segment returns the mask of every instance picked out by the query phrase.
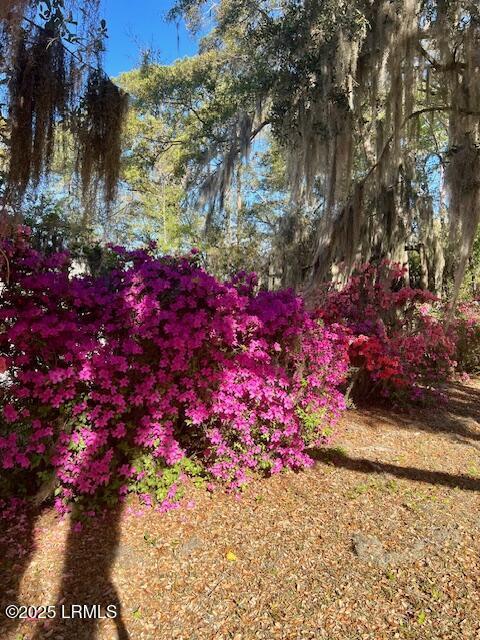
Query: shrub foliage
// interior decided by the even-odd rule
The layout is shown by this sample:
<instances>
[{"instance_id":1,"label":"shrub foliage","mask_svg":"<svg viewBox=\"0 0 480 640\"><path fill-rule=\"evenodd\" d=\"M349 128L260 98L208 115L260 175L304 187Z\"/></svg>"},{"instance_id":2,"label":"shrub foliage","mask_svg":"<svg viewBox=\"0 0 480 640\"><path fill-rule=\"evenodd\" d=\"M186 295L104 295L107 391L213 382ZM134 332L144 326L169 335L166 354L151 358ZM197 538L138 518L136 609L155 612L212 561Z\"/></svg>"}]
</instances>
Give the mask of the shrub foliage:
<instances>
[{"instance_id":1,"label":"shrub foliage","mask_svg":"<svg viewBox=\"0 0 480 640\"><path fill-rule=\"evenodd\" d=\"M384 261L378 265L367 264L358 269L343 290L328 292L318 313L327 323L340 322L350 334L349 356L352 365L357 371L354 390L358 396L365 397L375 394L398 401L414 401L425 397L427 392L436 388L448 379L455 365L455 342L452 333L447 331L438 299L428 291L403 286L404 271L397 265Z\"/></svg>"},{"instance_id":2,"label":"shrub foliage","mask_svg":"<svg viewBox=\"0 0 480 640\"><path fill-rule=\"evenodd\" d=\"M459 358L461 371L478 371L478 310L476 304L460 306L452 323L444 323L438 300L428 292L403 286L403 270L389 263L362 266L342 291L328 291L314 312L307 311L301 298L291 291L257 292L255 274L239 273L228 282L220 282L201 268L195 251L181 258L155 256L155 248L133 251L111 246L103 268L94 275L71 276L71 258L64 251L47 255L31 248L28 228L21 227L15 239L2 241L2 254L8 263L0 311L0 391L4 405L0 417L0 495L35 495L39 500L54 493L56 509L64 513L75 503L89 513L99 504L112 503L134 491L149 505L154 499L162 510L177 507L186 479L197 484L214 480L236 490L255 472L277 473L285 468L298 469L312 464L307 448L331 443L342 411L349 367L356 395L413 402L448 379Z\"/></svg>"},{"instance_id":3,"label":"shrub foliage","mask_svg":"<svg viewBox=\"0 0 480 640\"><path fill-rule=\"evenodd\" d=\"M345 400L339 389L348 368L347 341L342 329L334 324L326 327L305 310L302 300L290 291L255 293L255 276L239 273L231 282L221 283L199 266L195 252L184 258L155 257L152 250L129 251L112 246L108 269L102 275L69 277L70 261L68 253L45 255L30 248L27 229L23 228L17 237L2 244L9 263L9 280L2 294L0 348L5 378L2 385L4 405L0 425L0 451L4 491L40 495L54 489L57 510L64 511L74 502L112 501L130 491L154 495L166 507L176 502L180 480L203 473L238 489L254 471L277 472L284 468L300 468L311 463L305 447L330 442Z\"/></svg>"}]
</instances>

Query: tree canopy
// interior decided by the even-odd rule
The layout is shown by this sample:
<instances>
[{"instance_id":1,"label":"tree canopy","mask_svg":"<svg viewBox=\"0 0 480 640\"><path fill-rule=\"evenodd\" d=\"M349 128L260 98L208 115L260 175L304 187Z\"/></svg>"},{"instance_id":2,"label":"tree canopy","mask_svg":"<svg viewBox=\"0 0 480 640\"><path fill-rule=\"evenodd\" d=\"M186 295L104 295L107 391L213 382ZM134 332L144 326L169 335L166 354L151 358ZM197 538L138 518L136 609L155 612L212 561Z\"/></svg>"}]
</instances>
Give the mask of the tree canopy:
<instances>
[{"instance_id":1,"label":"tree canopy","mask_svg":"<svg viewBox=\"0 0 480 640\"><path fill-rule=\"evenodd\" d=\"M479 152L478 144L480 111L479 8L476 2L456 0L387 0L343 2L339 0L281 1L223 0L206 13L204 2L181 1L174 8L172 17L183 16L194 25L207 16L212 30L203 39L199 54L170 66L150 65L133 73L137 81L137 99L172 121L184 142L179 161L186 173L189 186L207 206L207 225L223 210L226 196L253 143L268 129L285 159L288 181L290 223L284 225L302 251L301 268L292 271L293 284L310 277L315 281L333 273L345 280L357 261L383 256L406 263L406 250L412 242L422 255L424 275L434 290L441 291L444 261L442 237L449 226L451 243L460 258L455 285L458 291L473 245L480 213ZM317 217L310 252L304 253L305 220L302 213L312 205Z\"/></svg>"},{"instance_id":2,"label":"tree canopy","mask_svg":"<svg viewBox=\"0 0 480 640\"><path fill-rule=\"evenodd\" d=\"M98 3L92 0L81 4L84 21L77 26L62 2L16 2L16 12L2 15L9 56L34 56L32 42L44 52L50 80L39 89L40 65L16 67L7 79L8 110L4 118L5 141L11 150L5 182L18 191L39 183L46 172L59 172L52 139L70 142L69 161L59 171L87 192L94 176L102 177L111 213L103 215L112 235L120 235L123 241L143 242L154 237L162 247L178 248L193 243L204 248L214 268L222 272L247 267L258 269L268 286L316 287L323 279L344 283L356 264L385 257L409 267L414 283L438 293L458 293L467 269L475 273L475 239L480 215L479 148L480 96L479 9L475 0L280 0L221 0L212 7L200 0L180 0L169 15L202 32L198 54L165 65L146 53L137 68L118 77L119 90L101 71L101 48L106 26L98 17ZM99 200L89 200L87 218L104 210ZM54 28L57 35L45 49L46 33ZM132 112L125 119L127 92ZM30 101L20 98L26 90Z\"/></svg>"}]
</instances>

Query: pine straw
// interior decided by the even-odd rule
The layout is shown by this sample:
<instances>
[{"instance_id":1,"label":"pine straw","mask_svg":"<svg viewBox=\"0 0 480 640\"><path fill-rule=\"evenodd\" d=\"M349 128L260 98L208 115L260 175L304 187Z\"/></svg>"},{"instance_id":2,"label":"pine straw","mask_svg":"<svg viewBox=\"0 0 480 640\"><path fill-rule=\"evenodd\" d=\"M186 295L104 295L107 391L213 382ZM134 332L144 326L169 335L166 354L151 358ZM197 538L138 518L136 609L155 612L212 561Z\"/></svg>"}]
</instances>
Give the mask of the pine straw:
<instances>
[{"instance_id":1,"label":"pine straw","mask_svg":"<svg viewBox=\"0 0 480 640\"><path fill-rule=\"evenodd\" d=\"M455 385L448 410L432 407L409 416L370 410L352 411L347 415L340 450L319 453L316 467L302 474L289 473L253 483L239 501L232 496L196 491L196 507L163 515L149 511L140 516L123 512L117 548L113 517L76 535L74 549L64 580L63 602L115 603L114 584L122 605L123 622L131 640L209 639L273 639L320 638L333 640L380 639L472 639L480 637L478 609L480 570L480 380L466 385ZM5 588L2 605L15 600L15 578L28 563L17 598L23 604L53 604L57 598L68 523L58 523L50 511L42 515L35 526L37 549L30 558L7 558L1 579ZM39 627L37 638L79 639L94 637L92 628L83 620L74 627ZM36 622L25 622L0 634L1 639L32 638ZM370 557L352 543L359 535L376 537L377 552ZM112 621L100 621L97 638L104 640L117 638ZM114 555L111 580L105 578ZM237 560L226 560L229 550Z\"/></svg>"}]
</instances>

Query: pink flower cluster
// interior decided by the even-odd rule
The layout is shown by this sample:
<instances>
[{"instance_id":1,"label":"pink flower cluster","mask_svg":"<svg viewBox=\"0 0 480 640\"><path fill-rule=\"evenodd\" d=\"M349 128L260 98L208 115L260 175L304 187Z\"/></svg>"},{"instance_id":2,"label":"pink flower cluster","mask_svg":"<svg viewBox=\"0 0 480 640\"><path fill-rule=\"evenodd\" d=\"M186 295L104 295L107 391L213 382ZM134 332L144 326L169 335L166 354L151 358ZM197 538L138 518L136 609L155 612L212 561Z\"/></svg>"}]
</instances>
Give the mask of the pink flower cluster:
<instances>
[{"instance_id":1,"label":"pink flower cluster","mask_svg":"<svg viewBox=\"0 0 480 640\"><path fill-rule=\"evenodd\" d=\"M236 488L246 481L250 473L261 469L276 473L285 467L298 468L311 463L305 447L328 442L345 402L339 389L348 368L347 341L344 330L333 323L327 328L306 311L300 298L290 291L254 293L255 277L239 273L232 282L222 283L197 266L195 254L183 258L155 257L148 251L111 247L113 268L102 276L69 277L70 259L66 252L46 256L32 249L24 230L14 239L3 243L2 248L9 258L10 279L2 295L0 314L0 365L7 373L1 391L4 401L0 424L0 467L9 471L10 486L25 486L30 492L44 480L54 475L58 484L56 504L59 511L78 496L93 496L113 485L123 495L128 484L137 480L134 459L146 451L168 468L188 456L198 460L213 477Z\"/></svg>"},{"instance_id":2,"label":"pink flower cluster","mask_svg":"<svg viewBox=\"0 0 480 640\"><path fill-rule=\"evenodd\" d=\"M403 284L404 271L397 265L384 261L378 265L367 264L359 268L342 291L328 291L318 313L326 323L341 322L351 334L349 353L351 364L358 368L357 389L363 396L375 392L382 396L396 399L417 400L424 397L426 391L447 380L454 367L455 342L452 336L446 329L435 296L428 291L408 287Z\"/></svg>"},{"instance_id":3,"label":"pink flower cluster","mask_svg":"<svg viewBox=\"0 0 480 640\"><path fill-rule=\"evenodd\" d=\"M473 300L469 302L463 302L457 305L454 318L450 326L450 334L456 345L455 356L459 373L466 374L480 374L480 300Z\"/></svg>"}]
</instances>

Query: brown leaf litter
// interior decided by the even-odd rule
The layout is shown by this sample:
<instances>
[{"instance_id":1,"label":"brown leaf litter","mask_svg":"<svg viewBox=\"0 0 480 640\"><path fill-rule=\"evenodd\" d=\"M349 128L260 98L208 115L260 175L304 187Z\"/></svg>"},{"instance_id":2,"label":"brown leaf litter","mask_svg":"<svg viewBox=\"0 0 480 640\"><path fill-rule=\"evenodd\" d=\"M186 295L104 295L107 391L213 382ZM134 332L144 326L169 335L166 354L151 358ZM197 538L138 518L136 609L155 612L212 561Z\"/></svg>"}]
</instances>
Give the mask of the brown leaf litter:
<instances>
[{"instance_id":1,"label":"brown leaf litter","mask_svg":"<svg viewBox=\"0 0 480 640\"><path fill-rule=\"evenodd\" d=\"M344 431L335 449L315 451L316 467L301 473L288 472L272 478L254 480L240 497L195 490L195 507L164 514L142 510L134 503L75 534L68 533L68 522L59 522L51 511L45 511L23 531L26 551L23 556L1 549L0 639L5 640L72 640L128 638L132 640L270 640L281 639L368 640L413 639L424 640L480 640L480 381L453 385L449 403L405 414L369 409L349 411L343 420ZM80 603L115 604L121 611L120 619L67 620L7 622L2 616L6 604L46 605Z\"/></svg>"}]
</instances>

